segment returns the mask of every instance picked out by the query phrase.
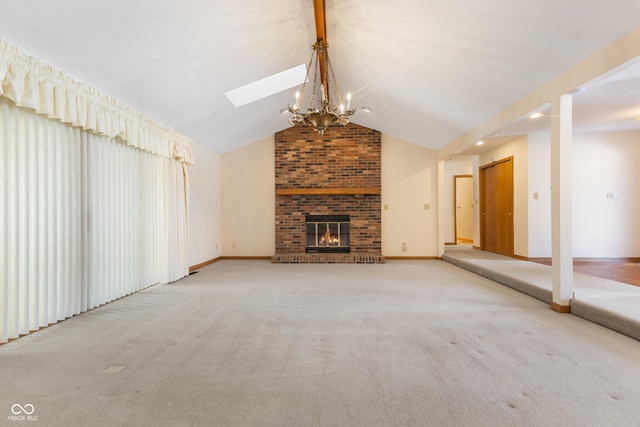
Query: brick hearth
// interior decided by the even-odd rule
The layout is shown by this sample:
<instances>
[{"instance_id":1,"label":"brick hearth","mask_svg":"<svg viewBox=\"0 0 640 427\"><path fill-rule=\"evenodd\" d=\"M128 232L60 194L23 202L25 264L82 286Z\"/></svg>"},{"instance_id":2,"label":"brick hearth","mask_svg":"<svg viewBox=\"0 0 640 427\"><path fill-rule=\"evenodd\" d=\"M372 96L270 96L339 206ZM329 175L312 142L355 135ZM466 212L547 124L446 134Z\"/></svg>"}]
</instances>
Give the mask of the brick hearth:
<instances>
[{"instance_id":1,"label":"brick hearth","mask_svg":"<svg viewBox=\"0 0 640 427\"><path fill-rule=\"evenodd\" d=\"M339 263L362 264L377 264L386 262L381 254L340 254L306 253L301 253L293 254L274 255L272 258L272 263Z\"/></svg>"},{"instance_id":2,"label":"brick hearth","mask_svg":"<svg viewBox=\"0 0 640 427\"><path fill-rule=\"evenodd\" d=\"M384 262L381 251L381 132L351 124L344 127L329 128L322 136L309 127L292 127L275 134L276 232L276 253L272 262ZM351 256L316 256L319 254L305 254L306 238L305 215L329 215L351 215Z\"/></svg>"}]
</instances>

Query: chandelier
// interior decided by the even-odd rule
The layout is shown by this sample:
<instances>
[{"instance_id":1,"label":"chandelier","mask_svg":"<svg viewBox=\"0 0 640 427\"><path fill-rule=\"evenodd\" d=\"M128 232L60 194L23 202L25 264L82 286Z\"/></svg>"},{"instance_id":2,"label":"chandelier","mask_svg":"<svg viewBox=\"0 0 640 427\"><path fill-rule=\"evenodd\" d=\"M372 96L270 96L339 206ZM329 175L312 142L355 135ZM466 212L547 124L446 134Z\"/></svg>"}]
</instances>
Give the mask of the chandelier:
<instances>
[{"instance_id":1,"label":"chandelier","mask_svg":"<svg viewBox=\"0 0 640 427\"><path fill-rule=\"evenodd\" d=\"M321 136L329 126L346 126L349 122L349 117L355 113L356 109L351 107L351 93L347 94L347 101L346 106L339 90L328 52L329 45L322 39L318 39L312 46L313 52L308 65L304 82L300 91L295 93L296 101L294 106L288 106L287 111L293 115L288 121L293 125L311 125ZM313 78L311 93L308 95L309 75L313 69ZM306 110L301 109L302 104L306 106ZM318 98L318 88L320 93Z\"/></svg>"}]
</instances>

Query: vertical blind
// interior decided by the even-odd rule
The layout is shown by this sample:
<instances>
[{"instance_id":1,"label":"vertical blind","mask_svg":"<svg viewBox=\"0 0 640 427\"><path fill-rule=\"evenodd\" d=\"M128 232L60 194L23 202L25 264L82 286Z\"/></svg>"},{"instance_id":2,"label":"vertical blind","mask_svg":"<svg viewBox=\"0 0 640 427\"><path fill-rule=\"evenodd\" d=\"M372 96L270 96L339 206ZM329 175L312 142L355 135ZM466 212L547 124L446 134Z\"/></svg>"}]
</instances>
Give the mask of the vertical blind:
<instances>
[{"instance_id":1,"label":"vertical blind","mask_svg":"<svg viewBox=\"0 0 640 427\"><path fill-rule=\"evenodd\" d=\"M38 114L32 110L16 106L12 101L0 96L0 344L7 341L158 283L171 282L187 275L187 206L188 182L183 164L130 146L118 138L98 135Z\"/></svg>"}]
</instances>

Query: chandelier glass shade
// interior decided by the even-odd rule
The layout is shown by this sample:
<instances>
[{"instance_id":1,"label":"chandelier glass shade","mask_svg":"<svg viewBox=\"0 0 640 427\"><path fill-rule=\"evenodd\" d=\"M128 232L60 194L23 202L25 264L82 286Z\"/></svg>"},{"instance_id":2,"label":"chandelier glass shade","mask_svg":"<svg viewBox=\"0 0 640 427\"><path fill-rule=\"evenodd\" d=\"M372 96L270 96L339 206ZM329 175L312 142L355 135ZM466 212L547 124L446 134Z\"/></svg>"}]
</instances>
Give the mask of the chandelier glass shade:
<instances>
[{"instance_id":1,"label":"chandelier glass shade","mask_svg":"<svg viewBox=\"0 0 640 427\"><path fill-rule=\"evenodd\" d=\"M345 104L339 89L329 57L328 50L328 44L319 39L312 47L313 52L307 68L305 80L300 91L296 92L296 102L294 106L288 106L287 111L293 115L288 121L293 125L311 125L321 136L329 126L344 126L349 123L349 117L355 113L356 109L351 106L351 95L347 93L347 103ZM313 69L313 81L310 83L309 76ZM309 93L308 86L311 86L311 93ZM301 106L306 104L306 109Z\"/></svg>"}]
</instances>

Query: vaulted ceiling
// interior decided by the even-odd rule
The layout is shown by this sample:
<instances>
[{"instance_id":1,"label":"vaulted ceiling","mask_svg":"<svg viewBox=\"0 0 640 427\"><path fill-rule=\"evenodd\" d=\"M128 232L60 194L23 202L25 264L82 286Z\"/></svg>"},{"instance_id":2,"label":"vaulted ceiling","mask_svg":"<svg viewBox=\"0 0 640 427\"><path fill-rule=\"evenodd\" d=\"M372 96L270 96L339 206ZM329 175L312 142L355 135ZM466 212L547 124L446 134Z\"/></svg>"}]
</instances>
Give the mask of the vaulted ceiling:
<instances>
[{"instance_id":1,"label":"vaulted ceiling","mask_svg":"<svg viewBox=\"0 0 640 427\"><path fill-rule=\"evenodd\" d=\"M327 34L332 61L341 91L353 93L353 105L371 108L370 114L360 110L351 120L397 138L437 150L598 50L640 25L640 3L636 0L536 0L445 0L327 0ZM237 108L225 97L224 92L309 61L315 32L312 0L179 0L115 0L105 1L57 0L6 0L0 14L0 38L116 98L165 125L219 152L225 152L264 138L288 126L287 117L279 111L294 100L292 89ZM617 95L605 91L589 113L599 117L604 104L616 102L624 93L625 105L640 103L638 67L613 83Z\"/></svg>"}]
</instances>

